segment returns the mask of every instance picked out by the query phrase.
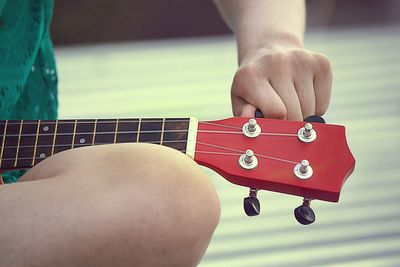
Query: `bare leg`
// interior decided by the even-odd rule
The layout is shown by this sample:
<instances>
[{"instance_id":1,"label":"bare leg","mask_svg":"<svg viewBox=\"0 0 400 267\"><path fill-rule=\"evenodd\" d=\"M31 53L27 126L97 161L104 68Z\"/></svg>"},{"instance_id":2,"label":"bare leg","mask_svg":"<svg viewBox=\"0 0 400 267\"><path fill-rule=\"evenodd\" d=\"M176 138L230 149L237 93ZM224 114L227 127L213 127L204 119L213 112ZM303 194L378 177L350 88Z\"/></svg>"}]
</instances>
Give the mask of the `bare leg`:
<instances>
[{"instance_id":1,"label":"bare leg","mask_svg":"<svg viewBox=\"0 0 400 267\"><path fill-rule=\"evenodd\" d=\"M160 146L145 144L124 144L81 148L60 153L40 163L21 178L25 182L0 186L0 266L186 266L196 266L203 255L219 219L219 202L213 187L199 167L186 156L179 152Z\"/></svg>"}]
</instances>

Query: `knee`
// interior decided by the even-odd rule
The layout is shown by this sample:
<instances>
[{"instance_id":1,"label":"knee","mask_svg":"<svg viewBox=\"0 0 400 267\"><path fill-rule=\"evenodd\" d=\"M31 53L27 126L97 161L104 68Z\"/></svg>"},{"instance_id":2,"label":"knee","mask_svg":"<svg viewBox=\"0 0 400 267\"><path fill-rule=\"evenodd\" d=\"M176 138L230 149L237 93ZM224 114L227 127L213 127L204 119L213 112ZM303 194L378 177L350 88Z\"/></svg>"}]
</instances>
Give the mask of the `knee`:
<instances>
[{"instance_id":1,"label":"knee","mask_svg":"<svg viewBox=\"0 0 400 267\"><path fill-rule=\"evenodd\" d=\"M126 203L138 203L137 207L131 210L135 212L129 217L140 216L139 238L143 251L139 254L148 255L147 260L151 257L155 266L196 266L203 255L219 220L220 212L219 200L212 184L206 175L196 163L185 155L177 151L159 146L142 144L129 146L113 147L111 160L109 151L105 164L111 166L113 178L120 180L116 187L119 195L130 187L129 193L126 199ZM131 219L132 227L138 228L138 219ZM127 205L126 210L132 208L131 204ZM152 266L147 261L145 265Z\"/></svg>"},{"instance_id":2,"label":"knee","mask_svg":"<svg viewBox=\"0 0 400 267\"><path fill-rule=\"evenodd\" d=\"M169 148L146 144L126 144L106 146L77 157L86 160L84 173L89 174L90 183L95 183L107 193L107 198L118 199L111 210L104 209L100 212L106 221L112 221L113 229L99 228L97 232L101 232L111 245L122 247L135 252L130 254L135 264L139 266L138 261L143 261L144 266L196 266L203 255L219 220L220 212L219 200L212 184L206 175L196 163L184 154ZM132 234L132 240L126 240L126 234ZM82 161L73 164L83 164Z\"/></svg>"}]
</instances>

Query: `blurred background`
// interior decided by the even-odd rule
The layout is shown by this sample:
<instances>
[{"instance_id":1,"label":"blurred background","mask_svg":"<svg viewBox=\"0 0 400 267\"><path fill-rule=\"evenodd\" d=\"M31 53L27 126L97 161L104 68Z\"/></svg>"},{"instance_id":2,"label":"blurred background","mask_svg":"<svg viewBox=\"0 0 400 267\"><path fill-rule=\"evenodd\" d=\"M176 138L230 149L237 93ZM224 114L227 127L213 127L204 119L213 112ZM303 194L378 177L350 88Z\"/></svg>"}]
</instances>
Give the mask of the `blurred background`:
<instances>
[{"instance_id":1,"label":"blurred background","mask_svg":"<svg viewBox=\"0 0 400 267\"><path fill-rule=\"evenodd\" d=\"M168 1L150 0L116 0L111 2L106 0L82 0L78 1L55 1L55 16L53 26L53 39L56 44L62 45L86 43L107 42L185 37L211 36L231 33L221 19L211 0L201 1L172 0ZM307 0L308 17L307 21L309 28L363 26L394 24L400 23L400 1L394 0L377 1L373 0Z\"/></svg>"},{"instance_id":2,"label":"blurred background","mask_svg":"<svg viewBox=\"0 0 400 267\"><path fill-rule=\"evenodd\" d=\"M309 226L298 225L293 216L293 209L301 204L301 198L268 192L259 192L262 211L261 216L250 218L243 214L242 202L249 190L231 184L212 171L205 169L216 187L221 200L222 214L220 223L200 267L326 266L399 266L400 254L400 128L400 1L392 0L379 1L367 0L311 0L307 2L308 28L305 40L308 49L324 53L331 60L334 76L334 89L330 107L325 117L329 123L345 125L349 144L357 161L355 172L344 185L339 203L313 202L312 206L317 216L316 222ZM230 98L230 85L236 69L236 51L234 38L223 23L211 1L99 0L55 1L55 16L53 26L53 35L56 46L60 85L60 118L149 117L196 117L200 120L214 120L231 116Z\"/></svg>"}]
</instances>

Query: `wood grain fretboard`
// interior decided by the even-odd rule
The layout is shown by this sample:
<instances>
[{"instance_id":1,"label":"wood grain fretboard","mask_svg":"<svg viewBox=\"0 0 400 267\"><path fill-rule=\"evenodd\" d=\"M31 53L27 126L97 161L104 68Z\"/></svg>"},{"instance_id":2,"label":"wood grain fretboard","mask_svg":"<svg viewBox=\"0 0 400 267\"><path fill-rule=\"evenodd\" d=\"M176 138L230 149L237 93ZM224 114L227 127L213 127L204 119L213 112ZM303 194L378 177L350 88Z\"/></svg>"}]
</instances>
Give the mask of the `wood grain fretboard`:
<instances>
[{"instance_id":1,"label":"wood grain fretboard","mask_svg":"<svg viewBox=\"0 0 400 267\"><path fill-rule=\"evenodd\" d=\"M142 142L158 144L170 147L186 153L189 126L190 118L154 118L138 119L134 119L89 119L67 120L4 120L0 121L0 140L1 144L0 157L0 171L6 170L27 168L31 167L50 156L65 150L87 146L118 143L135 142Z\"/></svg>"}]
</instances>

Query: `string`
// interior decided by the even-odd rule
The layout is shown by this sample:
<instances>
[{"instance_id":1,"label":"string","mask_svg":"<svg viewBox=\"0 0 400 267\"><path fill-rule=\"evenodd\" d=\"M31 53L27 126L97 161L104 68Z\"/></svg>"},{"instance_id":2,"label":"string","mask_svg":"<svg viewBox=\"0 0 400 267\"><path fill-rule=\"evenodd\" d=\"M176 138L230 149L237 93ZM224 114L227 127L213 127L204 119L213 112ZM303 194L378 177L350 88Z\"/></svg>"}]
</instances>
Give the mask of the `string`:
<instances>
[{"instance_id":1,"label":"string","mask_svg":"<svg viewBox=\"0 0 400 267\"><path fill-rule=\"evenodd\" d=\"M44 124L42 123L51 124L74 124L74 120L68 121L68 119L64 119L66 120L40 120L42 125ZM118 119L107 119L101 120L103 119L97 119L97 124L102 123L116 123ZM159 119L143 118L145 119L141 119L141 122L149 123L156 122L162 122L163 120L164 119ZM77 123L80 124L91 123L95 123L96 119L78 119ZM187 118L179 119L168 119L167 117L166 122L188 122L191 120ZM139 122L139 119L119 119L120 124L121 123L128 122ZM35 121L25 121L24 120L23 125L37 125L39 121L39 120ZM8 125L20 125L21 123L20 121L16 121L8 120Z\"/></svg>"},{"instance_id":2,"label":"string","mask_svg":"<svg viewBox=\"0 0 400 267\"><path fill-rule=\"evenodd\" d=\"M203 133L215 133L232 134L239 134L244 135L243 132L229 132L225 131L209 130L198 130L198 132ZM264 133L260 133L260 135L271 136L293 136L297 137L298 136L297 134L285 133L277 133L268 132Z\"/></svg>"},{"instance_id":3,"label":"string","mask_svg":"<svg viewBox=\"0 0 400 267\"><path fill-rule=\"evenodd\" d=\"M13 161L18 160L16 161L25 160L31 160L35 159L35 161L39 159L44 159L49 158L45 156L46 157L42 157L38 156L40 157L21 158L5 158L1 160L11 160ZM187 151L183 150L178 150L177 148L177 151L181 151L180 152L184 153ZM50 157L51 156L53 155L48 156Z\"/></svg>"},{"instance_id":4,"label":"string","mask_svg":"<svg viewBox=\"0 0 400 267\"><path fill-rule=\"evenodd\" d=\"M33 146L35 145L18 146L21 148L32 148L36 147L38 148L53 147L53 145L49 144L51 145L39 145ZM163 145L165 143L172 143L187 142L187 140L166 140L168 141L163 141ZM54 147L65 147L67 146L71 147L72 145L72 143L67 143L69 144L55 144ZM87 146L92 145L89 141L88 143L75 143L74 146L81 145L83 146ZM158 144L161 142L159 141L146 141L146 143ZM114 144L116 143L96 143L93 145L99 145ZM17 146L4 146L4 148L12 149L13 148L17 148ZM133 142L119 142L122 143L136 143L136 141L131 141Z\"/></svg>"},{"instance_id":5,"label":"string","mask_svg":"<svg viewBox=\"0 0 400 267\"><path fill-rule=\"evenodd\" d=\"M107 134L112 134L114 135L115 133L120 134L136 134L140 132L140 134L151 133L163 133L161 132L168 133L179 133L183 132L184 133L189 131L187 130L166 130L162 131L156 130L151 130L147 131L122 131L112 132L108 131L104 132L97 132L96 130L96 135ZM36 134L20 134L22 135L14 134L6 134L6 137L33 137L31 136L36 137ZM74 134L76 135L89 135L94 134L95 131L91 132L78 132ZM70 133L56 133L57 136L65 136L74 135L72 132ZM54 133L40 133L39 136L54 136Z\"/></svg>"},{"instance_id":6,"label":"string","mask_svg":"<svg viewBox=\"0 0 400 267\"><path fill-rule=\"evenodd\" d=\"M215 126L224 127L229 128L242 130L242 128L241 127L237 127L229 125L220 124L208 122L199 122L199 124L203 124Z\"/></svg>"},{"instance_id":7,"label":"string","mask_svg":"<svg viewBox=\"0 0 400 267\"><path fill-rule=\"evenodd\" d=\"M285 163L298 164L298 162L293 161L276 157L269 156L256 153L253 155L263 158L265 158L273 160L285 162ZM196 142L199 144L218 148L223 149L230 151L242 153L240 155L245 153L245 151L243 151L218 145L201 142ZM216 153L224 153L222 152L213 152ZM208 154L212 154L212 150L211 153ZM197 150L196 153L198 152Z\"/></svg>"}]
</instances>

